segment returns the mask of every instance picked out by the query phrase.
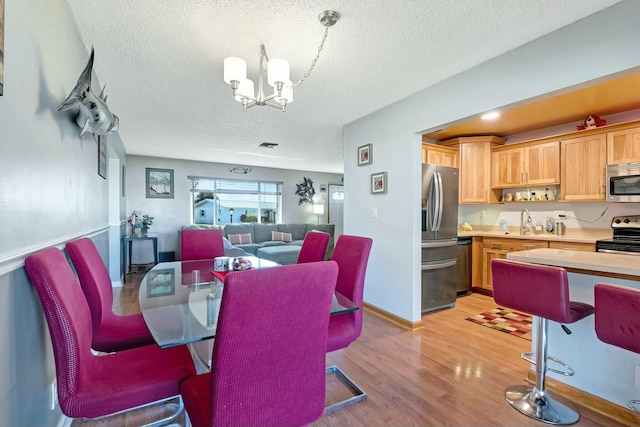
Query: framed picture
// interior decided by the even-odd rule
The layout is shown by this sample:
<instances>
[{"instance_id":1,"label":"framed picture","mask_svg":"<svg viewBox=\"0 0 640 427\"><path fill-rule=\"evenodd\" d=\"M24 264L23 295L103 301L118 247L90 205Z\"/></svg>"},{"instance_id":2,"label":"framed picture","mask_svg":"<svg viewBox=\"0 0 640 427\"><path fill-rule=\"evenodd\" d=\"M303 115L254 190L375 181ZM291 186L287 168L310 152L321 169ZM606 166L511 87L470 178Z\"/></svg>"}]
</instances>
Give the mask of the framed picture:
<instances>
[{"instance_id":1,"label":"framed picture","mask_svg":"<svg viewBox=\"0 0 640 427\"><path fill-rule=\"evenodd\" d=\"M107 179L107 141L105 136L98 135L98 173L103 179Z\"/></svg>"},{"instance_id":2,"label":"framed picture","mask_svg":"<svg viewBox=\"0 0 640 427\"><path fill-rule=\"evenodd\" d=\"M371 174L371 194L383 194L387 192L387 172L381 172L377 173Z\"/></svg>"},{"instance_id":3,"label":"framed picture","mask_svg":"<svg viewBox=\"0 0 640 427\"><path fill-rule=\"evenodd\" d=\"M147 275L147 298L174 295L175 293L175 269L161 269L150 271Z\"/></svg>"},{"instance_id":4,"label":"framed picture","mask_svg":"<svg viewBox=\"0 0 640 427\"><path fill-rule=\"evenodd\" d=\"M372 164L372 144L367 144L362 146L358 147L358 166L361 166L368 165Z\"/></svg>"},{"instance_id":5,"label":"framed picture","mask_svg":"<svg viewBox=\"0 0 640 427\"><path fill-rule=\"evenodd\" d=\"M146 168L146 198L157 198L174 199L174 169L164 169Z\"/></svg>"}]
</instances>

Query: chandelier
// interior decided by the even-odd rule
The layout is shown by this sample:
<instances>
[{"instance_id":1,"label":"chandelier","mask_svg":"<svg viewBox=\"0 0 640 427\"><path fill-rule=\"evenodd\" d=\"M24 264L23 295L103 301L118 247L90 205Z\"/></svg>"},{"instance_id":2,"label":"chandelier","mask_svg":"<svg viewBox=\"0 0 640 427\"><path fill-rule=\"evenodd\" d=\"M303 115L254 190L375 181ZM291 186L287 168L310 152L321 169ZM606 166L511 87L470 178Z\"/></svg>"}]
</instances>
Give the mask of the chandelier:
<instances>
[{"instance_id":1,"label":"chandelier","mask_svg":"<svg viewBox=\"0 0 640 427\"><path fill-rule=\"evenodd\" d=\"M279 109L284 112L288 103L293 102L293 88L299 85L303 80L309 76L316 64L328 35L328 29L338 21L339 15L336 11L327 10L322 12L318 17L321 24L326 27L323 38L318 49L318 53L307 72L294 84L290 79L288 61L279 58L269 59L264 44L260 44L259 63L258 92L255 92L254 82L247 78L247 62L239 57L228 57L224 59L224 81L232 87L234 99L243 104L243 111L256 105L267 106ZM273 87L273 94L266 97L264 91L265 61L266 65L267 83Z\"/></svg>"}]
</instances>

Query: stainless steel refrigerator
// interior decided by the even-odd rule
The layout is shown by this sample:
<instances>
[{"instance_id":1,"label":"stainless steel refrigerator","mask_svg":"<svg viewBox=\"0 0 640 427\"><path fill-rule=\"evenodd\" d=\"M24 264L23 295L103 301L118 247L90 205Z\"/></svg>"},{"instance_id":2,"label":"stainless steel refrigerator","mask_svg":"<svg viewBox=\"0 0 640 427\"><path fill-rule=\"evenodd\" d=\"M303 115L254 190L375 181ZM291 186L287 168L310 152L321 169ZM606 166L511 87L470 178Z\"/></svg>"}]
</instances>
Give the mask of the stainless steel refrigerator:
<instances>
[{"instance_id":1,"label":"stainless steel refrigerator","mask_svg":"<svg viewBox=\"0 0 640 427\"><path fill-rule=\"evenodd\" d=\"M422 164L422 226L421 263L422 309L423 313L436 310L455 306L458 279L457 258L458 186L458 169L454 168L431 164Z\"/></svg>"}]
</instances>

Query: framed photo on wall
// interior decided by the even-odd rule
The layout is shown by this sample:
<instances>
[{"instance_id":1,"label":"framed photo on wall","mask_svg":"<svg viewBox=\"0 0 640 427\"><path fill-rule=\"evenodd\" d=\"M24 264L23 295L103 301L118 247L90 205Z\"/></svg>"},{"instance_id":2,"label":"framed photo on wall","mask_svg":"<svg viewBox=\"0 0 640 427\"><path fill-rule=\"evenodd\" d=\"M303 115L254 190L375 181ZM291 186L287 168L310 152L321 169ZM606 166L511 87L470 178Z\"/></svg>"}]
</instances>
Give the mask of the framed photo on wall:
<instances>
[{"instance_id":1,"label":"framed photo on wall","mask_svg":"<svg viewBox=\"0 0 640 427\"><path fill-rule=\"evenodd\" d=\"M98 135L98 173L103 179L107 179L107 141L105 136Z\"/></svg>"},{"instance_id":2,"label":"framed photo on wall","mask_svg":"<svg viewBox=\"0 0 640 427\"><path fill-rule=\"evenodd\" d=\"M157 198L174 199L174 169L166 169L146 168L146 198Z\"/></svg>"},{"instance_id":3,"label":"framed photo on wall","mask_svg":"<svg viewBox=\"0 0 640 427\"><path fill-rule=\"evenodd\" d=\"M358 166L361 166L368 165L372 164L372 144L367 144L362 146L358 147Z\"/></svg>"},{"instance_id":4,"label":"framed photo on wall","mask_svg":"<svg viewBox=\"0 0 640 427\"><path fill-rule=\"evenodd\" d=\"M381 172L377 173L371 174L371 194L383 194L387 192L387 172Z\"/></svg>"}]
</instances>

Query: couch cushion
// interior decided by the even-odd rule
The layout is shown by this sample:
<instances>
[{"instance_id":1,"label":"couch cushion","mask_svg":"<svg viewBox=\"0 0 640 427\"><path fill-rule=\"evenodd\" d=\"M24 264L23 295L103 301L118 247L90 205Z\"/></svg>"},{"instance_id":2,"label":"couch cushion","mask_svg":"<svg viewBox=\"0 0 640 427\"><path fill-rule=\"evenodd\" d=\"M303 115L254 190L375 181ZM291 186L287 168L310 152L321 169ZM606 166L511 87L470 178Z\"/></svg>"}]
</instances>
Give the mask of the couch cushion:
<instances>
[{"instance_id":1,"label":"couch cushion","mask_svg":"<svg viewBox=\"0 0 640 427\"><path fill-rule=\"evenodd\" d=\"M289 244L282 241L266 241L259 244L263 247L282 246L288 245Z\"/></svg>"},{"instance_id":2,"label":"couch cushion","mask_svg":"<svg viewBox=\"0 0 640 427\"><path fill-rule=\"evenodd\" d=\"M320 231L328 233L333 237L334 235L335 229L335 225L333 224L307 224L307 232L312 231Z\"/></svg>"},{"instance_id":3,"label":"couch cushion","mask_svg":"<svg viewBox=\"0 0 640 427\"><path fill-rule=\"evenodd\" d=\"M251 242L256 242L255 236L253 232L253 224L226 224L223 230L225 237L229 238L229 234L245 234L249 233L252 239Z\"/></svg>"},{"instance_id":4,"label":"couch cushion","mask_svg":"<svg viewBox=\"0 0 640 427\"><path fill-rule=\"evenodd\" d=\"M272 231L271 236L271 241L281 241L287 243L288 243L292 241L292 234L290 233L281 232L277 231Z\"/></svg>"},{"instance_id":5,"label":"couch cushion","mask_svg":"<svg viewBox=\"0 0 640 427\"><path fill-rule=\"evenodd\" d=\"M243 234L229 234L228 237L229 240L232 245L244 244L248 244L253 243L252 239L252 235L249 233L245 233Z\"/></svg>"},{"instance_id":6,"label":"couch cushion","mask_svg":"<svg viewBox=\"0 0 640 427\"><path fill-rule=\"evenodd\" d=\"M299 246L295 246L285 245L286 246L266 247L258 249L257 254L258 257L272 261L282 265L288 265L297 263L298 256L301 248Z\"/></svg>"},{"instance_id":7,"label":"couch cushion","mask_svg":"<svg viewBox=\"0 0 640 427\"><path fill-rule=\"evenodd\" d=\"M254 225L253 223L254 238L253 242L260 243L272 240L271 236L273 231L277 231L277 227L276 224L263 224L255 223Z\"/></svg>"},{"instance_id":8,"label":"couch cushion","mask_svg":"<svg viewBox=\"0 0 640 427\"><path fill-rule=\"evenodd\" d=\"M307 226L306 224L277 224L278 231L282 232L291 233L293 240L303 240L306 234Z\"/></svg>"},{"instance_id":9,"label":"couch cushion","mask_svg":"<svg viewBox=\"0 0 640 427\"><path fill-rule=\"evenodd\" d=\"M260 244L252 243L250 244L241 244L235 245L232 247L239 248L240 248L246 252L251 254L256 255L258 249L262 247L262 245Z\"/></svg>"}]
</instances>

